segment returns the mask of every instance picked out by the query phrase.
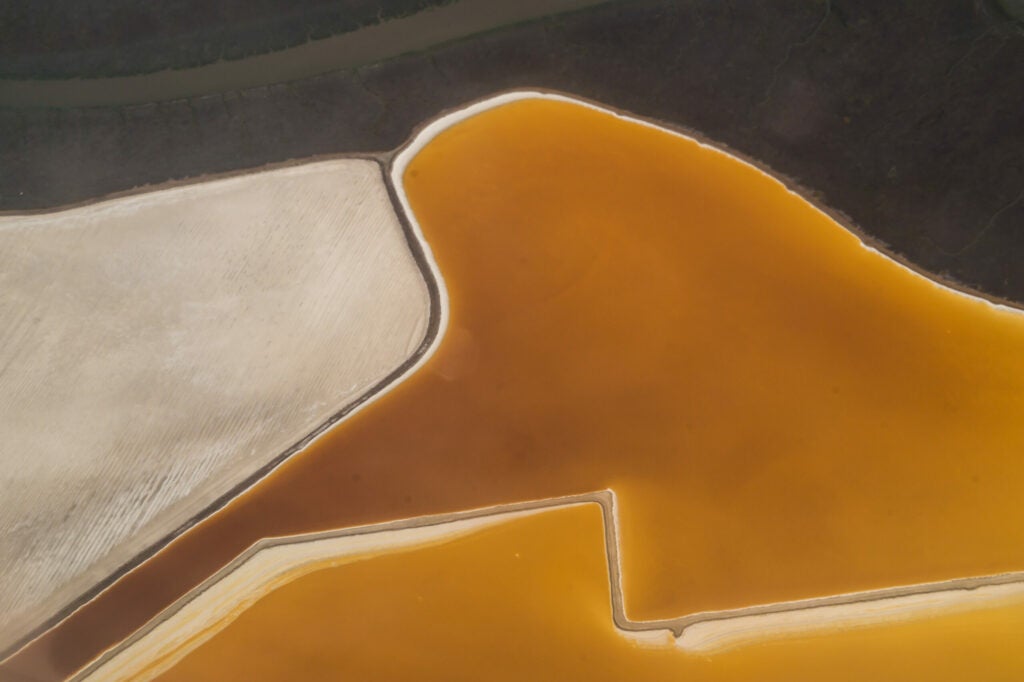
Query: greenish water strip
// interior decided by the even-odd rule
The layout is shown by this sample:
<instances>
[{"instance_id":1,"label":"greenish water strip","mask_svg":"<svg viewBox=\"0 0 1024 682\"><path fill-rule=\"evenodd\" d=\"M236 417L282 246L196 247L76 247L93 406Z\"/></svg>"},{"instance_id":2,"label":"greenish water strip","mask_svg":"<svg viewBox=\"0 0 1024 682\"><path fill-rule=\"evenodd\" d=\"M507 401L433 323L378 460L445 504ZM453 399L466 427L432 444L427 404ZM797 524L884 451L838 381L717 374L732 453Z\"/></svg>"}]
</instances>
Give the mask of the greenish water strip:
<instances>
[{"instance_id":1,"label":"greenish water strip","mask_svg":"<svg viewBox=\"0 0 1024 682\"><path fill-rule=\"evenodd\" d=\"M462 0L455 3L426 10L417 14L278 51L237 60L221 61L191 69L169 70L134 76L56 80L0 80L0 107L19 108L65 108L127 105L181 99L217 92L250 88L291 81L376 62L496 28L604 3L609 0Z\"/></svg>"}]
</instances>

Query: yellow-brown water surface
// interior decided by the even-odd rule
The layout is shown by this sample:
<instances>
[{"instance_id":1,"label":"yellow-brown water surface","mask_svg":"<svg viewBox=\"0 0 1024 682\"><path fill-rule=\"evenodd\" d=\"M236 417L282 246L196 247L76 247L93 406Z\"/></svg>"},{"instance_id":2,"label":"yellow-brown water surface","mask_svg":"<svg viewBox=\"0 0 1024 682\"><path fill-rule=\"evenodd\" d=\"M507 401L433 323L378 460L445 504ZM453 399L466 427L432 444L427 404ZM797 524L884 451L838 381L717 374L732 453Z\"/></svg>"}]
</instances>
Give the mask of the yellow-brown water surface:
<instances>
[{"instance_id":1,"label":"yellow-brown water surface","mask_svg":"<svg viewBox=\"0 0 1024 682\"><path fill-rule=\"evenodd\" d=\"M562 100L527 99L499 106L456 124L432 140L411 162L403 179L411 206L434 255L450 299L450 321L436 353L419 371L133 572L13 661L24 669L72 670L124 636L258 539L610 488L618 494L626 612L631 619L643 620L877 588L1024 570L1024 317L942 288L862 246L856 237L759 170L686 138ZM561 620L569 604L605 619L606 604L578 596L537 605L539 617ZM429 623L412 623L389 642L394 656ZM465 590L486 589L490 576L464 577ZM567 559L551 579L564 580L577 568ZM493 604L483 602L465 615L471 622ZM846 658L860 645L838 644ZM388 580L379 591L407 589Z\"/></svg>"},{"instance_id":2,"label":"yellow-brown water surface","mask_svg":"<svg viewBox=\"0 0 1024 682\"><path fill-rule=\"evenodd\" d=\"M1019 650L1024 631L1024 597L1003 604L921 620L767 640L722 651L691 653L668 643L641 645L617 632L612 624L601 514L594 505L553 510L458 539L446 545L386 556L318 571L270 594L158 678L164 682L220 682L224 680L495 680L602 680L714 682L862 682L867 679L1010 682L1024 677L1024 657Z\"/></svg>"}]
</instances>

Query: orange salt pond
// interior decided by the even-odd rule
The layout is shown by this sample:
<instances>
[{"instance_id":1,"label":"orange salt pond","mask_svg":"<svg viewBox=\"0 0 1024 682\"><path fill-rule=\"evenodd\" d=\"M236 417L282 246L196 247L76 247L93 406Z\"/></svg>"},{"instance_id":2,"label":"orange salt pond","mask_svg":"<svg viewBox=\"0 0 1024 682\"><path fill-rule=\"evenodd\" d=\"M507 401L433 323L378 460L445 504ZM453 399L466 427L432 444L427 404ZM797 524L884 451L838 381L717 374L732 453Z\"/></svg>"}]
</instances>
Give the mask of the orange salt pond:
<instances>
[{"instance_id":1,"label":"orange salt pond","mask_svg":"<svg viewBox=\"0 0 1024 682\"><path fill-rule=\"evenodd\" d=\"M401 177L412 213L432 251L447 292L450 316L436 352L420 370L154 557L21 655L25 669L59 651L58 665L72 670L124 636L259 539L609 489L617 494L625 614L637 621L1024 570L1024 315L946 289L868 249L827 216L751 165L679 136L573 102L529 97L501 104L454 123L421 146ZM602 553L585 511L545 515L439 549L319 572L267 597L249 616L253 623L287 622L292 654L272 664L251 646L231 649L264 626L223 633L222 655L239 665L311 666L310 675L330 669L336 653L376 678L402 677L435 654L446 679L549 673L664 679L668 670L697 671L691 679L863 679L850 671L917 671L914 656L931 656L929 679L963 679L976 654L952 645L967 637L994 672L1022 664L1006 638L1020 639L1020 610L974 612L745 650L708 663L674 649L642 651L613 631ZM530 547L528 568L480 549L505 535ZM315 605L317 593L352 604L351 615ZM197 679L201 666L184 661L182 679Z\"/></svg>"},{"instance_id":2,"label":"orange salt pond","mask_svg":"<svg viewBox=\"0 0 1024 682\"><path fill-rule=\"evenodd\" d=\"M375 557L338 567L321 569L271 593L213 637L171 665L157 679L170 681L371 679L376 680L686 680L693 682L909 679L932 680L1019 680L1024 673L1019 644L1024 631L1024 592L1003 604L921 620L807 634L712 652L688 652L663 639L644 644L621 634L612 625L601 513L594 505L555 509L487 528L440 546Z\"/></svg>"}]
</instances>

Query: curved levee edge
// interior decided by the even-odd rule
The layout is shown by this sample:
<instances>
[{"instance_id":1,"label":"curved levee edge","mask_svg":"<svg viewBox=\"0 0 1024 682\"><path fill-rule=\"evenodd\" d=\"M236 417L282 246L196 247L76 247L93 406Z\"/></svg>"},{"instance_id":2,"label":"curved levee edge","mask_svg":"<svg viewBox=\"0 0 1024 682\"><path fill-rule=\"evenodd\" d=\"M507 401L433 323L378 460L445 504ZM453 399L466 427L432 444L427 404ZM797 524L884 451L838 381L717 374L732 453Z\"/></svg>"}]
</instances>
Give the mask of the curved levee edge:
<instances>
[{"instance_id":1,"label":"curved levee edge","mask_svg":"<svg viewBox=\"0 0 1024 682\"><path fill-rule=\"evenodd\" d=\"M389 194L400 211L395 210L411 251L424 276L431 304L427 332L416 353L381 381L301 440L163 539L135 557L0 655L0 665L188 530L224 507L233 499L263 479L285 460L311 443L328 429L372 402L425 363L437 348L447 326L448 302L442 276L412 212L402 184L402 176L409 162L426 144L455 123L501 105L528 98L548 99L576 104L697 143L702 147L754 168L790 193L852 234L864 248L938 287L1006 312L1024 314L1017 304L986 295L954 282L943 282L885 248L856 228L846 216L826 209L785 183L759 163L691 131L629 114L582 98L538 88L509 90L445 112L414 131L409 140L395 152L376 156L361 154L326 155L219 175L220 177L245 174L265 169L334 158L371 158L381 166ZM688 625L734 618L896 598L910 595L1002 585L1024 581L1024 572L1021 572L795 601L724 611L706 612L668 621L635 623L626 618L621 593L613 589L613 613L618 627L627 632L641 633L669 629L678 637ZM609 543L609 567L617 577L620 571L617 543ZM198 183L210 179L205 176L190 181L169 183L174 185ZM119 650L128 639L101 655ZM114 196L131 195L139 192L123 192ZM160 188L148 187L142 191L151 192ZM30 212L48 214L53 210Z\"/></svg>"},{"instance_id":2,"label":"curved levee edge","mask_svg":"<svg viewBox=\"0 0 1024 682\"><path fill-rule=\"evenodd\" d=\"M461 121L494 108L523 99L542 99L573 104L606 114L624 121L690 141L711 152L723 155L755 170L817 212L825 216L855 237L863 248L884 258L935 286L986 304L996 309L1024 315L1024 309L1018 303L988 295L956 282L944 280L929 273L889 250L878 241L857 228L847 216L823 206L807 197L811 193L783 175L773 171L765 165L729 148L725 145L708 139L697 132L632 114L583 98L541 88L509 90L444 113L417 130L410 141L398 150L391 163L391 179L399 189L400 196L404 198L404 192L401 188L401 176L412 157L429 142L446 129ZM402 206L413 220L408 204L404 202Z\"/></svg>"}]
</instances>

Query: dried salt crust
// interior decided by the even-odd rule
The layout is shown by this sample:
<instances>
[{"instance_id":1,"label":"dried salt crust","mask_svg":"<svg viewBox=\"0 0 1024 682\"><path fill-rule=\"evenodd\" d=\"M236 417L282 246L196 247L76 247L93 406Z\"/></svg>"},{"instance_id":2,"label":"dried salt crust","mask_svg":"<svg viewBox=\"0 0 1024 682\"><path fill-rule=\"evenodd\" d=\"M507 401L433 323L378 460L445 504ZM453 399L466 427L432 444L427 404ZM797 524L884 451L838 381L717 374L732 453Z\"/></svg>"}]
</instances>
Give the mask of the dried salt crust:
<instances>
[{"instance_id":1,"label":"dried salt crust","mask_svg":"<svg viewBox=\"0 0 1024 682\"><path fill-rule=\"evenodd\" d=\"M119 198L57 212L0 217L0 533L0 651L169 537L181 532L231 490L281 459L381 382L387 383L420 348L428 335L430 304L428 287L391 202L379 162L366 159L343 159L301 165Z\"/></svg>"}]
</instances>

